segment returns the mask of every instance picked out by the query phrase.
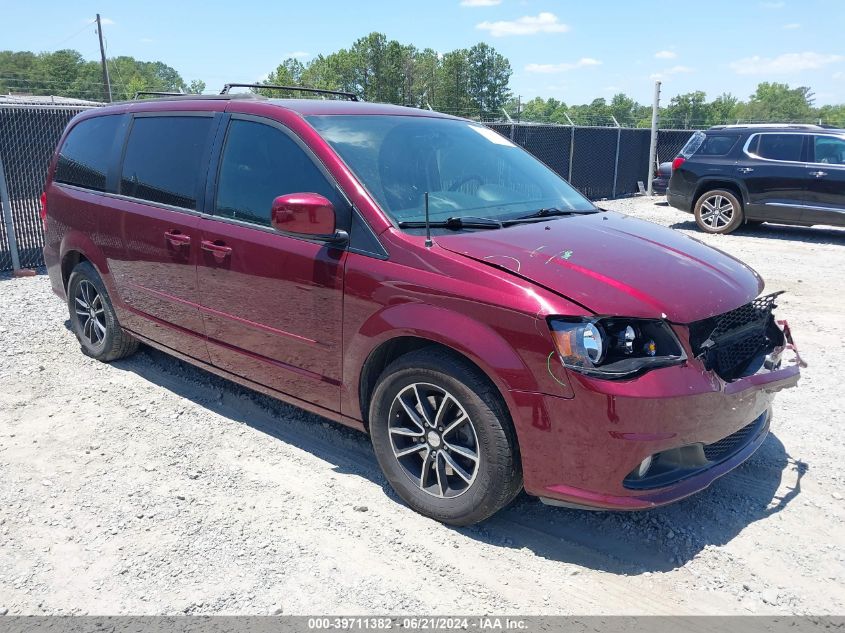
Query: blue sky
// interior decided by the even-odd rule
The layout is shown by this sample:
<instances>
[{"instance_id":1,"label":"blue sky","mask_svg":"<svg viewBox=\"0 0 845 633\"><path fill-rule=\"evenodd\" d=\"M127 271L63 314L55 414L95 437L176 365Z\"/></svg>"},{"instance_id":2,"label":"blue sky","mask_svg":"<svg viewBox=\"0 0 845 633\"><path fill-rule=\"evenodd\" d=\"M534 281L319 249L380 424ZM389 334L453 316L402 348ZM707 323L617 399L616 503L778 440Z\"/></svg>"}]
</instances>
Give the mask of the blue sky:
<instances>
[{"instance_id":1,"label":"blue sky","mask_svg":"<svg viewBox=\"0 0 845 633\"><path fill-rule=\"evenodd\" d=\"M3 49L46 51L74 47L92 60L99 56L94 29L84 25L97 11L104 17L109 56L130 55L143 60L162 60L177 69L186 80L203 79L211 91L228 81L252 81L264 76L289 54L306 61L311 56L349 46L359 36L378 30L394 39L443 52L485 41L509 58L513 68L512 89L526 100L538 95L553 96L573 105L622 91L643 103L650 103L655 77L663 80L663 98L702 88L711 99L725 91L746 99L760 81L777 81L813 87L817 105L845 102L845 0L749 0L586 2L579 0L428 0L424 2L326 0L290 1L148 0L144 2L1 0L0 9L5 27L0 44Z\"/></svg>"}]
</instances>

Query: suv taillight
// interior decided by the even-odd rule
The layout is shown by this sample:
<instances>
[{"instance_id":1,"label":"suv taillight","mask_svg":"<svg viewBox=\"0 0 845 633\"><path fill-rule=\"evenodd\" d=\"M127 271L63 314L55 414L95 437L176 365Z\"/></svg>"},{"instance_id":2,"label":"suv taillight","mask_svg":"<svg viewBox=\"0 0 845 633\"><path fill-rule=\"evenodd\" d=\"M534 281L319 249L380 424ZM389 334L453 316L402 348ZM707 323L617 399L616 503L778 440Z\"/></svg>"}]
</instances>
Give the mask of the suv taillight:
<instances>
[{"instance_id":1,"label":"suv taillight","mask_svg":"<svg viewBox=\"0 0 845 633\"><path fill-rule=\"evenodd\" d=\"M681 156L677 156L672 162L672 171L676 170L684 163L686 159Z\"/></svg>"},{"instance_id":2,"label":"suv taillight","mask_svg":"<svg viewBox=\"0 0 845 633\"><path fill-rule=\"evenodd\" d=\"M46 192L42 192L40 199L40 216L42 223L45 235L47 231L47 199Z\"/></svg>"}]
</instances>

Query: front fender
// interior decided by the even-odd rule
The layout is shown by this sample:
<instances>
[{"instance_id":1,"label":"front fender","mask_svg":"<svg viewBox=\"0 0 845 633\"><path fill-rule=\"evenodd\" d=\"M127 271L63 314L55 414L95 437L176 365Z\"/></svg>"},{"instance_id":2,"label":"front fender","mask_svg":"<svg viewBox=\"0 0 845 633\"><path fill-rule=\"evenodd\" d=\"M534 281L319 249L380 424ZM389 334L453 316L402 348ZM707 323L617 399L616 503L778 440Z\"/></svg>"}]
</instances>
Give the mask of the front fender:
<instances>
[{"instance_id":1,"label":"front fender","mask_svg":"<svg viewBox=\"0 0 845 633\"><path fill-rule=\"evenodd\" d=\"M392 339L409 336L425 339L448 347L465 356L478 366L491 380L503 395L509 408L513 410L509 390L538 391L537 382L516 350L493 328L466 315L436 306L409 302L387 306L371 316L353 336L345 350L343 373L350 405L347 415L360 416L361 407L359 391L363 362L382 344Z\"/></svg>"}]
</instances>

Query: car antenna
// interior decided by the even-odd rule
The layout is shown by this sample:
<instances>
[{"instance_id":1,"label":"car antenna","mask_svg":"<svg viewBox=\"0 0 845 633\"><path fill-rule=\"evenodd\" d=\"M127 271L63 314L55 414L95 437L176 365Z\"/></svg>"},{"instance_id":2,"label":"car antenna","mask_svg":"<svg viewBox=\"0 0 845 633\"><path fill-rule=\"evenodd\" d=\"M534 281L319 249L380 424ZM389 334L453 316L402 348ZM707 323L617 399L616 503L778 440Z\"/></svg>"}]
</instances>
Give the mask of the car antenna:
<instances>
[{"instance_id":1,"label":"car antenna","mask_svg":"<svg viewBox=\"0 0 845 633\"><path fill-rule=\"evenodd\" d=\"M429 217L429 193L427 190L424 194L425 220L426 236L425 245L428 249L433 246L433 242L431 238L431 233Z\"/></svg>"}]
</instances>

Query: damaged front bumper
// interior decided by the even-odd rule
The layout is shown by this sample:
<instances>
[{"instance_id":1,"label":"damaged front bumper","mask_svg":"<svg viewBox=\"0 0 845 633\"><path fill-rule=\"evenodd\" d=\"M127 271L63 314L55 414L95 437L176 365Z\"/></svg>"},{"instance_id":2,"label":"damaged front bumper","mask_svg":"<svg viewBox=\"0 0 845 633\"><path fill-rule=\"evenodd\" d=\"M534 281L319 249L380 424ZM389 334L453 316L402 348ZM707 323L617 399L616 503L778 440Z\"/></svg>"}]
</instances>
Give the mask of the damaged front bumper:
<instances>
[{"instance_id":1,"label":"damaged front bumper","mask_svg":"<svg viewBox=\"0 0 845 633\"><path fill-rule=\"evenodd\" d=\"M699 492L749 458L768 436L774 393L797 384L803 365L786 321L777 321L785 344L773 350L756 373L727 383L696 360L682 366L659 369L630 381L608 381L573 375L573 398L567 399L554 396L513 392L520 418L518 424L526 491L552 504L595 509L636 510L668 504Z\"/></svg>"}]
</instances>

